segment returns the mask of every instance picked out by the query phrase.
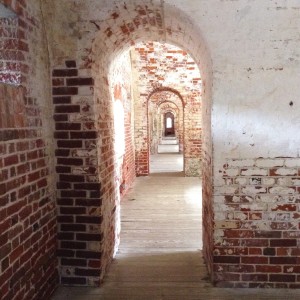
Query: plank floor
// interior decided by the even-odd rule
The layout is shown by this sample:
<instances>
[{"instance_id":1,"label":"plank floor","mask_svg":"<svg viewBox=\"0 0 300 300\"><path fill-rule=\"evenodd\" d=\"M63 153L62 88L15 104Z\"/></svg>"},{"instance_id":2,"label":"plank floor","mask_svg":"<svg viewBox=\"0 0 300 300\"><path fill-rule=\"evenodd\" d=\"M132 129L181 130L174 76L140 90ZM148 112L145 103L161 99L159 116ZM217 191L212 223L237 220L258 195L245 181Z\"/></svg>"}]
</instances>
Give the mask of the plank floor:
<instances>
[{"instance_id":1,"label":"plank floor","mask_svg":"<svg viewBox=\"0 0 300 300\"><path fill-rule=\"evenodd\" d=\"M180 176L182 177L184 176L183 171L183 154L173 153L166 153L162 154L150 155L150 174L154 176L164 176L162 177L169 176L176 177Z\"/></svg>"},{"instance_id":2,"label":"plank floor","mask_svg":"<svg viewBox=\"0 0 300 300\"><path fill-rule=\"evenodd\" d=\"M233 300L243 298L243 300L257 299L288 300L300 299L300 291L295 290L251 289L224 289L214 288L208 280L206 268L202 257L201 206L201 180L197 178L187 178L183 177L177 162L178 157L174 153L173 162L173 173L170 164L171 157L166 157L165 164L161 157L152 157L152 167L155 171L150 176L137 178L134 188L129 193L124 200L121 207L122 223L121 242L119 250L114 260L101 288L60 287L53 296L52 300L181 300L222 300Z\"/></svg>"}]
</instances>

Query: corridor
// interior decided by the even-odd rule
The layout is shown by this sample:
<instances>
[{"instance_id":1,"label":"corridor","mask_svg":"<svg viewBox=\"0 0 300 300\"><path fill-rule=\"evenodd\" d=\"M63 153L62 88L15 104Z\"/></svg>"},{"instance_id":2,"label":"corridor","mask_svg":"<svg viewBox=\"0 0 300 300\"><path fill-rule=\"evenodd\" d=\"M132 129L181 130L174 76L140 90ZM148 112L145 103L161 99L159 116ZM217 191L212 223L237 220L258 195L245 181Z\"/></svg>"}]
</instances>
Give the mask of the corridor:
<instances>
[{"instance_id":1,"label":"corridor","mask_svg":"<svg viewBox=\"0 0 300 300\"><path fill-rule=\"evenodd\" d=\"M134 187L124 199L121 207L122 225L120 248L105 278L101 288L72 287L60 287L56 292L52 300L145 300L198 300L202 299L216 300L253 299L291 300L298 299L300 294L298 290L246 289L226 289L214 288L209 280L201 251L202 246L201 217L201 179L184 177L179 171L182 161L179 154L159 154L151 157L151 168L156 171L150 176L137 178ZM173 164L173 170L169 166Z\"/></svg>"}]
</instances>

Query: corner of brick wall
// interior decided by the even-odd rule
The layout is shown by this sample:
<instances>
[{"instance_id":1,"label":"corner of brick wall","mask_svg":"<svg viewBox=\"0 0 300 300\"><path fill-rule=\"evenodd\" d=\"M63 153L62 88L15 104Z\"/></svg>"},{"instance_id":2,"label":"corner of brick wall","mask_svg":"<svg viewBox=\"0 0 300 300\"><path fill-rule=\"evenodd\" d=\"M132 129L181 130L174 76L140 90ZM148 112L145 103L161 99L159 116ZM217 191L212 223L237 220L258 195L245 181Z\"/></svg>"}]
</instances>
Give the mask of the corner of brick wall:
<instances>
[{"instance_id":1,"label":"corner of brick wall","mask_svg":"<svg viewBox=\"0 0 300 300\"><path fill-rule=\"evenodd\" d=\"M78 69L75 60L66 60L65 65L54 69L52 75L54 113L56 148L56 170L58 178L57 187L58 225L58 249L57 254L59 258L61 283L75 285L100 285L100 280L102 251L101 246L102 237L101 230L102 218L101 207L102 199L100 193L101 186L98 171L97 142L97 133L95 129L95 120L93 92L94 82L90 75L90 69Z\"/></svg>"}]
</instances>

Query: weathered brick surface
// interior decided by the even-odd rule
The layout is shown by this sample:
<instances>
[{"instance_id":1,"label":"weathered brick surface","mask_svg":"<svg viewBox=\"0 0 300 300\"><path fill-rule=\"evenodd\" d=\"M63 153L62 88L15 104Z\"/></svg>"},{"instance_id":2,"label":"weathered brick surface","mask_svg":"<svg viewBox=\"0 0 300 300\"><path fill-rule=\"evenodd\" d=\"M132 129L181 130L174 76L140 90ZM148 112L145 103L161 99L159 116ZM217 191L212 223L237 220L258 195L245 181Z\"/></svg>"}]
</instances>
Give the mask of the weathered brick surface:
<instances>
[{"instance_id":1,"label":"weathered brick surface","mask_svg":"<svg viewBox=\"0 0 300 300\"><path fill-rule=\"evenodd\" d=\"M158 91L153 93L148 101L148 112L149 132L150 154L156 154L158 145L163 137L164 123L164 117L167 112L172 112L174 116L175 135L178 140L180 153L182 153L184 149L184 140L183 142L184 133L183 126L184 128L183 119L184 121L183 110L183 104L182 100L178 95L171 91Z\"/></svg>"},{"instance_id":2,"label":"weathered brick surface","mask_svg":"<svg viewBox=\"0 0 300 300\"><path fill-rule=\"evenodd\" d=\"M131 77L131 60L129 52L125 52L122 56L120 56L112 66L109 79L110 81L110 85L113 91L112 101L114 106L114 110L113 114L114 118L114 133L115 137L114 146L115 150L116 174L115 181L117 184L117 189L116 193L121 192L121 194L125 194L132 185L135 178L135 155L134 151L136 140L133 133L135 112L133 110L132 81L127 79ZM119 112L121 106L121 114Z\"/></svg>"},{"instance_id":3,"label":"weathered brick surface","mask_svg":"<svg viewBox=\"0 0 300 300\"><path fill-rule=\"evenodd\" d=\"M93 98L89 91L93 89L93 79L89 76L79 76L76 60L66 60L65 65L54 69L52 73L53 96L56 146L56 171L58 175L57 189L58 221L58 254L60 265L61 283L66 284L99 284L100 262L97 267L91 267L91 261L89 257L82 257L82 250L88 251L100 260L101 256L101 249L100 245L102 241L101 230L102 219L100 211L101 201L100 192L101 186L97 169L98 162L97 153L97 141L98 135L95 129ZM85 87L85 90L80 90L79 87ZM78 270L78 266L85 267ZM89 69L84 72L89 73Z\"/></svg>"},{"instance_id":4,"label":"weathered brick surface","mask_svg":"<svg viewBox=\"0 0 300 300\"><path fill-rule=\"evenodd\" d=\"M299 158L265 158L249 160L235 159L228 160L222 171L223 175L224 185L215 189L216 195L215 209L214 266L217 285L222 286L227 280L234 286L239 286L239 281L243 282L244 286L255 287L251 282L256 282L256 286L264 286L277 287L276 282L285 282L287 287L292 283L296 284L296 279L299 274L299 268L294 266L298 264L299 230L299 208L300 194L299 187ZM241 273L241 277L235 278L231 275ZM234 268L235 264L239 267L240 272Z\"/></svg>"},{"instance_id":5,"label":"weathered brick surface","mask_svg":"<svg viewBox=\"0 0 300 300\"><path fill-rule=\"evenodd\" d=\"M46 52L42 27L40 7L37 2L26 3L21 1L1 1L17 14L16 19L0 19L0 26L0 79L1 83L0 88L0 298L12 300L17 299L47 299L56 287L58 280L56 252L56 215L53 166L50 132L51 123L49 75L47 71L48 59Z\"/></svg>"},{"instance_id":6,"label":"weathered brick surface","mask_svg":"<svg viewBox=\"0 0 300 300\"><path fill-rule=\"evenodd\" d=\"M174 98L179 97L182 103L178 108L183 116L183 132L181 138L184 137L184 141L180 141L183 145L185 176L200 176L201 172L202 125L201 118L201 77L197 64L187 52L179 48L172 45L151 42L137 44L132 51L133 63L133 68L138 74L139 83L137 88L138 92L135 103L135 114L136 120L135 125L137 168L137 174L142 175L147 175L149 171L148 160L149 137L148 132L147 116L149 106L148 102L159 101L163 102L163 99L158 99L159 94L154 92L173 90ZM174 102L169 96L168 101ZM174 82L178 83L174 88Z\"/></svg>"},{"instance_id":7,"label":"weathered brick surface","mask_svg":"<svg viewBox=\"0 0 300 300\"><path fill-rule=\"evenodd\" d=\"M94 91L84 90L94 97L95 129L98 133L97 148L97 160L91 159L96 165L101 186L101 196L102 206L94 212L102 215L101 232L103 239L100 250L101 262L90 262L90 265L101 269L100 278L102 278L115 252L118 241L118 228L117 224L120 213L118 194L119 187L115 175L115 168L113 122L112 108L114 88L111 84L111 64L120 55L121 50L129 48L142 40L147 41L166 41L171 44L175 44L188 51L195 61L192 66L201 65L203 74L202 79L208 78L210 71L210 63L204 41L189 19L171 4L163 4L156 2L148 1L144 3L137 1L123 3L112 1L103 6L101 2L93 1L87 6L85 1L78 2L83 18L78 24L75 18L71 20L63 11L67 10L74 11L69 1L56 2L55 8L48 1L45 5L50 11L55 10L53 14L49 14L47 22L53 28L51 36L55 42L51 48L54 54L53 63L59 73L53 73L60 76L53 78L54 91L64 93L53 97L63 100L54 99L54 105L70 105L70 99L77 96L64 94L75 92L62 77L69 75L68 82L77 77L91 77L89 70L91 67L94 80ZM68 164L64 165L61 159L70 158L70 151L81 147L82 140L72 140L68 141L71 131L80 131L75 113L62 112L66 109L61 107L62 111L54 116L57 123L71 122L72 130L63 125L57 125L57 146L61 148L57 153L61 163L57 170L63 174L68 174L74 166ZM152 86L146 93L142 95L143 111L135 113L134 118L136 124L146 124L141 129L136 128L134 138L142 145L134 155L138 166L138 174L148 174L149 141L145 133L148 125L145 111L147 99L156 86ZM72 231L67 231L60 237L65 238L63 244L64 248L59 250L59 255L71 258L81 255L88 258L98 259L87 255L91 252L87 249L75 249L84 246L84 242L75 242L69 243L73 235L64 235ZM61 205L72 206L74 202L85 206L88 210L86 192L64 188L61 192L57 202ZM75 274L75 269L71 268L71 273L62 268L62 282L66 284L98 284L88 276ZM195 165L197 171L200 162L199 151L201 145L196 142L190 150L186 149L192 159L186 164L190 166ZM207 140L207 167L208 191L204 197L210 197L211 144ZM191 140L201 138L200 122L196 121L188 125L196 128L185 136ZM188 107L199 94L199 78L195 82L195 94L190 93L191 83L188 93L183 93ZM138 100L141 93L133 86L133 97ZM203 92L203 100L211 87L209 81ZM128 157L124 156L129 167L132 163L133 154ZM144 83L132 73L133 83ZM77 73L65 73L64 69L77 69ZM194 112L200 119L201 107ZM188 54L183 51L178 55L187 58ZM56 23L48 22L54 15L56 19ZM69 225L70 219L64 217L65 225ZM83 91L82 86L78 86L78 95ZM99 244L92 244L93 248L98 250ZM77 57L76 62L70 61L70 57ZM59 186L69 186L69 181ZM210 128L209 121L204 127ZM69 29L72 34L65 34ZM91 161L85 157L85 162ZM70 28L67 24L73 24ZM84 228L80 227L81 233Z\"/></svg>"},{"instance_id":8,"label":"weathered brick surface","mask_svg":"<svg viewBox=\"0 0 300 300\"><path fill-rule=\"evenodd\" d=\"M24 36L24 32L20 25L21 21L17 18L10 17L8 18L0 18L0 55L1 59L0 78L0 82L10 84L21 84L22 70L27 70L28 66L26 64L25 55L28 50L27 42Z\"/></svg>"}]
</instances>

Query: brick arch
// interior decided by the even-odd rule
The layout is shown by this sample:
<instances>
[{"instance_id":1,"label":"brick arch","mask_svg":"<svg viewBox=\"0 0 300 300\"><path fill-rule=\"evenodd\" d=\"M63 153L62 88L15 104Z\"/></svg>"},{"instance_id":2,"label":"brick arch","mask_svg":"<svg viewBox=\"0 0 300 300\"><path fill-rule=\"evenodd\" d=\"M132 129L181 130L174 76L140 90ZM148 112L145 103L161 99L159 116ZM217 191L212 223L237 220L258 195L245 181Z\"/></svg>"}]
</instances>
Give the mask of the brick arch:
<instances>
[{"instance_id":1,"label":"brick arch","mask_svg":"<svg viewBox=\"0 0 300 300\"><path fill-rule=\"evenodd\" d=\"M185 105L185 103L183 98L179 91L177 91L177 90L170 87L160 87L155 89L149 94L147 102L148 101L149 103L149 101L152 97L153 96L158 93L166 92L170 92L174 94L181 100L182 106L183 108Z\"/></svg>"},{"instance_id":2,"label":"brick arch","mask_svg":"<svg viewBox=\"0 0 300 300\"><path fill-rule=\"evenodd\" d=\"M149 144L149 159L151 154L157 154L158 145L163 135L162 128L163 128L162 121L163 123L161 110L165 111L165 109L174 111L172 113L176 112L177 116L176 121L177 135L179 142L181 152L183 148L183 104L181 100L177 95L172 92L166 90L161 90L151 94L148 100L147 106L148 114L148 120ZM153 127L154 121L157 124L155 129ZM147 162L150 169L150 158ZM170 96L165 97L167 93ZM169 106L166 109L165 106Z\"/></svg>"},{"instance_id":3,"label":"brick arch","mask_svg":"<svg viewBox=\"0 0 300 300\"><path fill-rule=\"evenodd\" d=\"M100 21L90 20L85 22L93 25L94 31L86 35L79 43L78 61L66 60L66 68L54 70L53 76L64 80L65 85L61 87L61 80L57 82L58 86L53 88L55 99L59 97L59 101L70 101L69 97L65 97L66 93L72 93L72 103L76 101L76 107L61 104L56 110L65 113L67 117L72 118L75 124L62 124L66 119L57 119L57 129L66 131L85 130L85 132L72 133L73 141L63 141L63 135L57 135L60 149L58 156L68 155L68 163L74 164L67 170L60 169L59 179L68 187L73 187L71 192L62 186L60 202L67 201L69 196L81 205L81 217L75 219L81 224L59 224L61 240L59 254L60 258L68 257L68 253L72 252L76 257L86 261L86 267L82 269L77 268L69 262L67 267L61 265L62 283L68 283L88 285L99 285L101 282L117 248L119 240L118 224L119 220L119 189L115 183L115 172L113 142L113 114L111 105L113 96L111 92L110 81L110 73L114 64L124 51L141 41L155 41L176 45L191 55L201 71L202 77L202 95L205 106L203 112L206 123L204 130L207 134L205 154L206 172L203 176L206 187L204 196L207 200L205 211L211 212L211 149L210 112L212 77L210 56L205 40L199 28L195 26L187 15L174 6L157 1L137 0L126 4L122 1L116 1L109 4L110 9L105 12L99 6ZM212 250L209 246L212 234L212 220L204 230L208 237L203 239L207 247L207 261L210 262ZM66 236L71 227L76 237L76 243L70 244ZM148 155L147 140L142 142L141 149ZM75 115L76 111L84 112L86 120L81 115L79 120ZM70 172L69 169L73 172L82 172L66 176L63 172ZM74 159L69 156L74 153L81 158ZM147 173L147 170L139 169L137 173ZM79 94L84 96L87 100L75 96ZM83 252L77 249L78 245L84 248ZM84 78L89 76L91 70L92 78ZM75 165L80 160L81 166ZM96 10L92 15L98 15ZM85 74L82 69L87 69Z\"/></svg>"},{"instance_id":4,"label":"brick arch","mask_svg":"<svg viewBox=\"0 0 300 300\"><path fill-rule=\"evenodd\" d=\"M156 105L158 112L161 107L167 104L170 104L174 106L173 111L177 110L178 115L178 119L176 120L178 124L176 124L178 129L177 134L179 145L180 152L183 152L184 138L184 104L183 99L180 93L174 89L166 87L160 88L151 93L148 99L147 105L148 109L148 119L149 117L149 107L151 103L157 104ZM153 154L157 152L158 145L162 136L162 131L157 132L154 138L154 133L150 131L151 125L149 124L152 120L149 120L147 126L148 124L149 140L149 156L150 158L150 153ZM157 126L160 128L162 126L161 123L162 120L156 120L161 124Z\"/></svg>"},{"instance_id":5,"label":"brick arch","mask_svg":"<svg viewBox=\"0 0 300 300\"><path fill-rule=\"evenodd\" d=\"M116 210L116 204L112 199L116 198L118 191L114 186L114 174L113 167L107 165L107 159L112 156L111 147L102 147L103 144L112 145L113 141L111 137L103 135L100 124L103 124L104 119L110 120L112 113L107 104L110 98L108 77L111 63L125 50L141 41L152 41L165 42L175 45L188 52L194 59L202 73L203 81L202 97L206 100L207 123L207 133L205 157L207 174L203 178L207 185L204 196L208 199L206 206L210 206L206 211L212 211L210 201L211 197L211 147L210 124L210 106L211 72L211 62L208 49L204 38L199 28L195 26L187 15L174 6L156 1L150 2L135 1L133 5L127 6L122 2L116 6L115 11L111 11L104 26L101 26L95 37L90 58L91 64L95 80L95 109L101 113L96 114L96 129L99 133L98 148L99 161L98 163L100 175L102 200L102 212L103 216L102 229L103 242L102 247L101 278L103 276L112 258L115 251L116 240L118 235L115 231L114 224L119 217L113 214ZM140 154L142 161L148 153L146 137L140 152L135 154L138 161ZM208 225L210 231L203 230L208 233L209 237L203 239L211 241L212 223ZM137 168L137 174L149 173L147 168L141 169ZM211 263L211 249L207 249L207 261ZM207 243L208 248L211 243Z\"/></svg>"}]
</instances>

